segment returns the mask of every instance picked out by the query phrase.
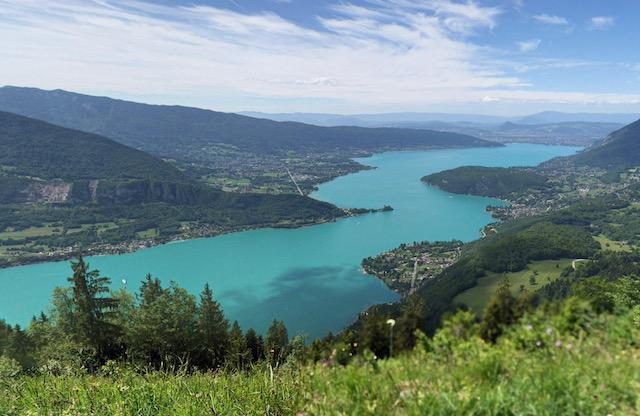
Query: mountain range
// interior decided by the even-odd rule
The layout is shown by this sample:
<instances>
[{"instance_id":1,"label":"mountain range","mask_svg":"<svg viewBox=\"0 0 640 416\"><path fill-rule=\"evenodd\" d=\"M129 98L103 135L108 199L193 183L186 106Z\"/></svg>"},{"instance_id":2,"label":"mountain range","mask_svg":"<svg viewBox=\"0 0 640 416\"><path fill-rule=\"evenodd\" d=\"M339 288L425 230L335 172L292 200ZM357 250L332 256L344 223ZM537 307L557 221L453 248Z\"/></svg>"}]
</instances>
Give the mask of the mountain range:
<instances>
[{"instance_id":1,"label":"mountain range","mask_svg":"<svg viewBox=\"0 0 640 416\"><path fill-rule=\"evenodd\" d=\"M66 127L103 135L127 145L164 157L180 158L185 160L202 159L202 154L211 151L210 146L223 146L237 151L261 154L280 154L292 151L302 153L365 151L373 151L389 148L494 146L489 142L466 135L425 130L390 128L369 129L360 127L322 127L294 122L278 122L235 114L178 106L151 105L73 93L60 90L46 91L32 88L4 87L0 89L0 110L19 114Z\"/></svg>"},{"instance_id":2,"label":"mountain range","mask_svg":"<svg viewBox=\"0 0 640 416\"><path fill-rule=\"evenodd\" d=\"M293 121L325 126L334 126L347 125L367 127L400 126L407 126L428 123L437 123L454 124L467 123L478 125L490 125L497 126L507 122L519 124L552 124L572 122L599 123L627 124L639 118L640 114L632 113L569 113L550 111L546 111L530 115L509 117L475 114L433 113L410 112L405 113L354 114L348 115L317 113L278 113L240 112L244 115L278 121Z\"/></svg>"}]
</instances>

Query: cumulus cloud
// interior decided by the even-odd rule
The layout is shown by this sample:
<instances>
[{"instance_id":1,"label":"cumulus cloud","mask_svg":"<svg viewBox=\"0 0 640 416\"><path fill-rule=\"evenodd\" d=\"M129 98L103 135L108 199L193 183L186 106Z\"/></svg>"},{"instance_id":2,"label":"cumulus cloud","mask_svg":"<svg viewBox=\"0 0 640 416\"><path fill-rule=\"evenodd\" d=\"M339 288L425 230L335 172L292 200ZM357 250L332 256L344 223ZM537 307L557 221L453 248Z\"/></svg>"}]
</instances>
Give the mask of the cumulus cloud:
<instances>
[{"instance_id":1,"label":"cumulus cloud","mask_svg":"<svg viewBox=\"0 0 640 416\"><path fill-rule=\"evenodd\" d=\"M539 39L533 39L526 41L518 42L518 46L521 52L530 52L536 50L540 45L542 41Z\"/></svg>"},{"instance_id":2,"label":"cumulus cloud","mask_svg":"<svg viewBox=\"0 0 640 416\"><path fill-rule=\"evenodd\" d=\"M615 25L615 20L613 17L605 16L597 16L593 17L589 20L588 28L591 30L605 30Z\"/></svg>"},{"instance_id":3,"label":"cumulus cloud","mask_svg":"<svg viewBox=\"0 0 640 416\"><path fill-rule=\"evenodd\" d=\"M565 18L560 16L544 14L533 15L533 19L541 23L553 25L569 25L569 21Z\"/></svg>"},{"instance_id":4,"label":"cumulus cloud","mask_svg":"<svg viewBox=\"0 0 640 416\"><path fill-rule=\"evenodd\" d=\"M44 4L39 0L0 0L0 36L3 46L0 50L0 79L2 83L114 95L128 98L154 97L146 101L204 106L229 111L251 107L267 111L301 110L295 103L313 102L318 111L359 111L366 108L417 108L444 103L478 103L489 97L519 100L531 94L528 83L514 74L509 66L494 57L495 51L478 44L476 35L496 27L503 12L500 8L483 6L473 1L443 0L369 0L355 4L337 1L327 15L317 17L317 25L311 28L273 13L197 5L169 6L137 0L61 0ZM249 103L260 103L261 107L252 107Z\"/></svg>"}]
</instances>

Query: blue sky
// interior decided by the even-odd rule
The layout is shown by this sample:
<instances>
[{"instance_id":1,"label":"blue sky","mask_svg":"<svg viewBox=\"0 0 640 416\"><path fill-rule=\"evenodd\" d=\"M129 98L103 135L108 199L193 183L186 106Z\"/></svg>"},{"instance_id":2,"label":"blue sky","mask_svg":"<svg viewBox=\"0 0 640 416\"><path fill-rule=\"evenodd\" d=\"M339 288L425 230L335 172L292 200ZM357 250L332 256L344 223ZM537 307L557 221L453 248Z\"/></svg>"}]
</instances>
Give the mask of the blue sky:
<instances>
[{"instance_id":1,"label":"blue sky","mask_svg":"<svg viewBox=\"0 0 640 416\"><path fill-rule=\"evenodd\" d=\"M545 110L623 112L640 112L640 24L640 2L627 0L590 1L586 0L269 0L59 0L52 2L37 0L0 0L0 84L62 89L155 103L192 105L224 111L311 112L351 113L413 111L464 112L511 115Z\"/></svg>"}]
</instances>

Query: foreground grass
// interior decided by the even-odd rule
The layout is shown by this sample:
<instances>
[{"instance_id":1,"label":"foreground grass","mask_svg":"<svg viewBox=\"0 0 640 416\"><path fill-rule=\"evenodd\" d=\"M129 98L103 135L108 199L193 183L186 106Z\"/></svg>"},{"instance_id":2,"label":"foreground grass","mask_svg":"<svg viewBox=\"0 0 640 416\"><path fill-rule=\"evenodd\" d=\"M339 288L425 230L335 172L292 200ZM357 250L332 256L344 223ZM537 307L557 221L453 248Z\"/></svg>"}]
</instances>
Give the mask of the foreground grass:
<instances>
[{"instance_id":1,"label":"foreground grass","mask_svg":"<svg viewBox=\"0 0 640 416\"><path fill-rule=\"evenodd\" d=\"M378 360L366 352L345 368L330 362L300 366L290 363L272 374L266 366L246 374L205 374L193 375L139 374L127 369L116 369L107 376L24 376L0 378L0 415L321 415L640 415L640 336L637 317L602 318L588 331L563 330L563 325L574 320L565 316L549 321L530 318L517 325L496 345L487 344L475 335L471 314L453 319L430 341L422 340L414 351L389 360Z\"/></svg>"},{"instance_id":2,"label":"foreground grass","mask_svg":"<svg viewBox=\"0 0 640 416\"><path fill-rule=\"evenodd\" d=\"M127 371L106 377L84 375L80 376L50 376L24 377L0 387L0 415L7 415L190 415L281 415L296 414L303 380L295 371L283 370L275 373L272 380L270 371L257 371L250 374L225 374L173 375L158 373L142 375Z\"/></svg>"}]
</instances>

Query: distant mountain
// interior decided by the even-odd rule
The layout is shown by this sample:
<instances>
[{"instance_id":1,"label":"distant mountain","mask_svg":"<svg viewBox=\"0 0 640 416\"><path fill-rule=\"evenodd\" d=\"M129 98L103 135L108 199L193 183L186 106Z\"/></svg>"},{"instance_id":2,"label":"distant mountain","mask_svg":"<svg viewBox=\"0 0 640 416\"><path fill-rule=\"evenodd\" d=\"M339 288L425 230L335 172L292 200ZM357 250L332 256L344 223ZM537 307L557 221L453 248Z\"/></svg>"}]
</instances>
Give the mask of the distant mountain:
<instances>
[{"instance_id":1,"label":"distant mountain","mask_svg":"<svg viewBox=\"0 0 640 416\"><path fill-rule=\"evenodd\" d=\"M614 170L640 166L640 120L635 122L616 131L600 142L583 152L570 158L573 161L578 164L600 167Z\"/></svg>"},{"instance_id":2,"label":"distant mountain","mask_svg":"<svg viewBox=\"0 0 640 416\"><path fill-rule=\"evenodd\" d=\"M538 124L524 124L508 122L503 124L496 128L482 133L478 133L477 136L486 139L498 141L502 143L515 142L573 145L586 147L591 145L598 140L623 126L623 124L598 122L569 122Z\"/></svg>"},{"instance_id":3,"label":"distant mountain","mask_svg":"<svg viewBox=\"0 0 640 416\"><path fill-rule=\"evenodd\" d=\"M465 114L431 113L410 112L399 113L360 114L348 115L313 113L276 113L242 112L243 115L277 121L285 121L300 122L323 126L349 126L372 127L411 127L416 124L429 123L468 123L497 125L513 119L505 117L483 115Z\"/></svg>"},{"instance_id":4,"label":"distant mountain","mask_svg":"<svg viewBox=\"0 0 640 416\"><path fill-rule=\"evenodd\" d=\"M12 112L67 127L103 135L123 143L161 156L176 157L188 160L199 157L205 152L202 148L212 145L224 145L240 151L261 154L281 154L291 151L302 153L345 151L373 151L391 148L496 146L496 144L465 135L424 130L388 128L369 129L357 127L336 127L330 128L290 122L278 122L239 115L179 106L147 105L108 98L83 95L59 90L47 91L32 88L2 87L0 91L0 110Z\"/></svg>"},{"instance_id":5,"label":"distant mountain","mask_svg":"<svg viewBox=\"0 0 640 416\"><path fill-rule=\"evenodd\" d=\"M639 118L640 114L606 113L568 113L548 111L521 117L505 117L485 115L440 113L392 113L344 115L315 113L272 113L246 112L240 113L249 116L279 121L294 121L326 126L340 126L349 125L353 126L374 127L420 128L451 131L453 127L464 125L470 128L487 130L496 128L505 123L514 123L520 125L543 125L573 123L599 123L621 125L627 124Z\"/></svg>"},{"instance_id":6,"label":"distant mountain","mask_svg":"<svg viewBox=\"0 0 640 416\"><path fill-rule=\"evenodd\" d=\"M578 122L603 123L628 124L640 118L640 114L636 113L568 113L548 111L535 114L518 119L513 121L522 124L546 124L555 123Z\"/></svg>"}]
</instances>

